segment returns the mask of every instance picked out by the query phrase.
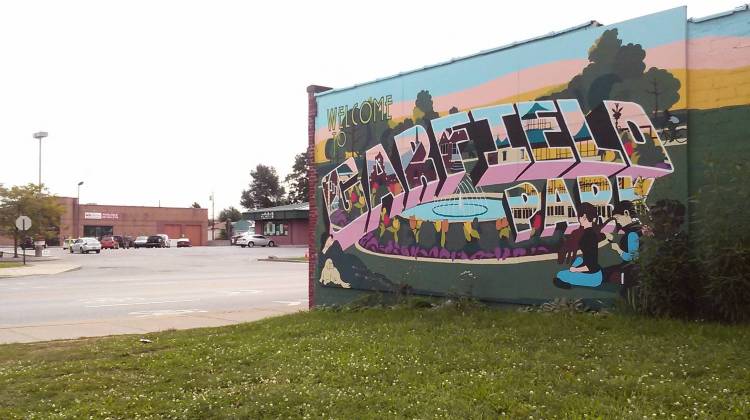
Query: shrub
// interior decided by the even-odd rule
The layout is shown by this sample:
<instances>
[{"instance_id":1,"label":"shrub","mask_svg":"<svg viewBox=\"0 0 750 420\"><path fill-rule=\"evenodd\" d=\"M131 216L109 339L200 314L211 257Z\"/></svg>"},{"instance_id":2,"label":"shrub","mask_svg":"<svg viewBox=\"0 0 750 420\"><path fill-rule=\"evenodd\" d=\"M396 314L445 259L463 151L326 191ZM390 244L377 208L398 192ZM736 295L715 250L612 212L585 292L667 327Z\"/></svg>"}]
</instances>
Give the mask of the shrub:
<instances>
[{"instance_id":1,"label":"shrub","mask_svg":"<svg viewBox=\"0 0 750 420\"><path fill-rule=\"evenodd\" d=\"M750 229L748 204L750 200L750 190L746 182L748 167L747 162L733 162L725 160L718 166L709 161L704 185L700 188L693 201L695 210L691 216L691 246L695 259L702 269L703 276L701 280L703 305L706 317L732 322L750 321L750 238Z\"/></svg>"},{"instance_id":2,"label":"shrub","mask_svg":"<svg viewBox=\"0 0 750 420\"><path fill-rule=\"evenodd\" d=\"M633 308L640 313L655 316L663 316L685 318L694 317L697 313L697 300L700 293L696 286L696 269L690 257L689 246L686 234L680 233L670 238L651 237L644 240L641 249L639 277L639 284L629 292L626 297Z\"/></svg>"}]
</instances>

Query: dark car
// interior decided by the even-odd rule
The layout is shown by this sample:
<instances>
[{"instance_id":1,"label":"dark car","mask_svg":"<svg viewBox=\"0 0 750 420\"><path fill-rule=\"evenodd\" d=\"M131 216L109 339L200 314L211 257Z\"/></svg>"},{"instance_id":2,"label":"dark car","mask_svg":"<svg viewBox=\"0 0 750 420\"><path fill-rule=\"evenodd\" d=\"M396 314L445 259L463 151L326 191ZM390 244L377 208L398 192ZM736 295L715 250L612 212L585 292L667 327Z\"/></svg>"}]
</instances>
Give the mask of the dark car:
<instances>
[{"instance_id":1,"label":"dark car","mask_svg":"<svg viewBox=\"0 0 750 420\"><path fill-rule=\"evenodd\" d=\"M27 237L23 239L22 239L19 245L19 246L22 250L31 249L35 249L34 241L32 237ZM47 246L46 241L43 247L47 249Z\"/></svg>"},{"instance_id":2,"label":"dark car","mask_svg":"<svg viewBox=\"0 0 750 420\"><path fill-rule=\"evenodd\" d=\"M34 242L32 238L28 237L26 237L20 242L19 247L24 250L29 249L34 249Z\"/></svg>"},{"instance_id":3,"label":"dark car","mask_svg":"<svg viewBox=\"0 0 750 420\"><path fill-rule=\"evenodd\" d=\"M192 247L192 244L189 238L179 238L181 239L177 239L177 242L176 247Z\"/></svg>"},{"instance_id":4,"label":"dark car","mask_svg":"<svg viewBox=\"0 0 750 420\"><path fill-rule=\"evenodd\" d=\"M146 242L145 247L148 248L162 248L167 247L165 243L164 238L158 235L151 235L153 236L149 236Z\"/></svg>"},{"instance_id":5,"label":"dark car","mask_svg":"<svg viewBox=\"0 0 750 420\"><path fill-rule=\"evenodd\" d=\"M134 240L132 237L126 236L115 235L113 236L114 240L118 242L120 248L126 249L129 248L134 247Z\"/></svg>"}]
</instances>

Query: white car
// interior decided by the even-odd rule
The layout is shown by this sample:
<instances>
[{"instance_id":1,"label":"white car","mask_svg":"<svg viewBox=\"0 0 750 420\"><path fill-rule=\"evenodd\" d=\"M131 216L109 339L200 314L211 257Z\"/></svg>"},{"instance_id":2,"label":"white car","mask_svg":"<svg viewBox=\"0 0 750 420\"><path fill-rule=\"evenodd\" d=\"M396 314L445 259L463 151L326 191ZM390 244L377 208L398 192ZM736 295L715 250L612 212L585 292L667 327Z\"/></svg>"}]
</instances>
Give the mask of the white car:
<instances>
[{"instance_id":1,"label":"white car","mask_svg":"<svg viewBox=\"0 0 750 420\"><path fill-rule=\"evenodd\" d=\"M243 248L248 247L253 247L257 245L261 246L265 246L274 247L276 242L262 235L256 234L247 234L237 239L237 244Z\"/></svg>"},{"instance_id":2,"label":"white car","mask_svg":"<svg viewBox=\"0 0 750 420\"><path fill-rule=\"evenodd\" d=\"M165 234L159 234L155 236L159 236L163 238L164 240L165 247L171 247L171 244L169 236Z\"/></svg>"},{"instance_id":3,"label":"white car","mask_svg":"<svg viewBox=\"0 0 750 420\"><path fill-rule=\"evenodd\" d=\"M76 240L70 247L70 253L78 252L82 254L87 253L87 254L93 251L97 253L97 254L101 252L101 244L96 238L90 237L84 237Z\"/></svg>"},{"instance_id":4,"label":"white car","mask_svg":"<svg viewBox=\"0 0 750 420\"><path fill-rule=\"evenodd\" d=\"M134 241L134 248L145 248L147 242L148 236L138 236Z\"/></svg>"}]
</instances>

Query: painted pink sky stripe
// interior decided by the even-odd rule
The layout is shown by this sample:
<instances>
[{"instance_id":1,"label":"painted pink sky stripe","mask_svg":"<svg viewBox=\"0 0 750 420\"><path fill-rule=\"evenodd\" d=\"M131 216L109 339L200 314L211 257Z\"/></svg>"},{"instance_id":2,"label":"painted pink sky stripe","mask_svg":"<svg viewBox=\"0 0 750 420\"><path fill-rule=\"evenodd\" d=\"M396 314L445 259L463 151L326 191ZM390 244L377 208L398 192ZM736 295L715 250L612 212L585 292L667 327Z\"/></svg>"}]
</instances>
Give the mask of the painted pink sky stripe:
<instances>
[{"instance_id":1,"label":"painted pink sky stripe","mask_svg":"<svg viewBox=\"0 0 750 420\"><path fill-rule=\"evenodd\" d=\"M724 37L708 36L687 41L687 68L692 69L729 69L750 66L750 37ZM671 43L648 49L645 61L647 68L654 67L668 69L685 68L684 60L685 52L685 40Z\"/></svg>"},{"instance_id":2,"label":"painted pink sky stripe","mask_svg":"<svg viewBox=\"0 0 750 420\"><path fill-rule=\"evenodd\" d=\"M750 37L718 37L712 36L688 41L688 65L690 70L705 69L729 69L741 67L750 66Z\"/></svg>"},{"instance_id":3,"label":"painted pink sky stripe","mask_svg":"<svg viewBox=\"0 0 750 420\"><path fill-rule=\"evenodd\" d=\"M652 67L655 67L663 69L670 69L685 68L686 53L685 50L685 40L681 40L676 42L663 45L646 50L646 55L644 62L646 65L646 70Z\"/></svg>"},{"instance_id":4,"label":"painted pink sky stripe","mask_svg":"<svg viewBox=\"0 0 750 420\"><path fill-rule=\"evenodd\" d=\"M566 60L537 66L518 72L505 75L491 81L461 91L438 97L433 97L434 110L445 113L453 106L463 109L479 106L493 102L503 98L537 89L564 83L577 74L586 66L588 60ZM403 101L392 104L390 109L393 119L399 119L411 116L414 105L412 101ZM329 137L328 126L316 130L316 142L324 140Z\"/></svg>"},{"instance_id":5,"label":"painted pink sky stripe","mask_svg":"<svg viewBox=\"0 0 750 420\"><path fill-rule=\"evenodd\" d=\"M525 69L519 72L507 74L495 79L461 91L438 97L433 97L434 107L438 112L444 113L453 106L463 109L484 105L517 94L564 83L579 73L589 62L585 59L577 59L549 63ZM689 69L727 69L750 66L750 37L709 37L688 40L687 52ZM653 67L672 69L685 67L685 41L682 40L648 49L644 60L647 69ZM394 119L400 119L411 116L413 108L413 100L394 103L391 107L391 114ZM323 141L330 136L327 126L316 129L316 142Z\"/></svg>"},{"instance_id":6,"label":"painted pink sky stripe","mask_svg":"<svg viewBox=\"0 0 750 420\"><path fill-rule=\"evenodd\" d=\"M447 111L453 106L463 109L493 102L499 99L534 90L564 83L577 74L585 67L588 61L582 60L565 60L528 68L518 72L505 75L501 77L479 85L471 87L465 90L436 98L433 98L434 108L439 112Z\"/></svg>"}]
</instances>

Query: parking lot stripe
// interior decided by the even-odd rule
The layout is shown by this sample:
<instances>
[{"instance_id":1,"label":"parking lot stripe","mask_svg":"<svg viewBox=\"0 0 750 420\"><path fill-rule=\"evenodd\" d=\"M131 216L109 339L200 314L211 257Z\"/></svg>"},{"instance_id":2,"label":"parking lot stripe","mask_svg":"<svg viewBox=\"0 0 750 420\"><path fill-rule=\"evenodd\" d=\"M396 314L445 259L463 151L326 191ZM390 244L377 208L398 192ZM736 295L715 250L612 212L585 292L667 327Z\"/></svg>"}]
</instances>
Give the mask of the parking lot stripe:
<instances>
[{"instance_id":1,"label":"parking lot stripe","mask_svg":"<svg viewBox=\"0 0 750 420\"><path fill-rule=\"evenodd\" d=\"M193 302L198 301L201 299L192 299L188 300L169 300L148 302L144 302L122 303L114 304L92 305L87 305L84 307L91 308L109 307L124 306L140 305L159 304L170 303Z\"/></svg>"}]
</instances>

